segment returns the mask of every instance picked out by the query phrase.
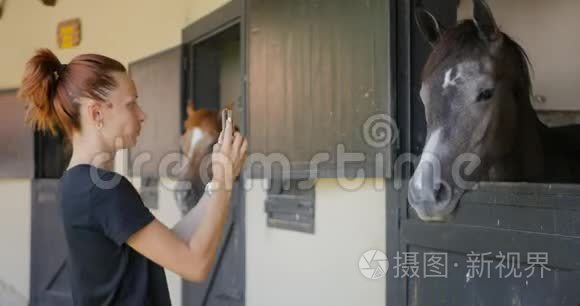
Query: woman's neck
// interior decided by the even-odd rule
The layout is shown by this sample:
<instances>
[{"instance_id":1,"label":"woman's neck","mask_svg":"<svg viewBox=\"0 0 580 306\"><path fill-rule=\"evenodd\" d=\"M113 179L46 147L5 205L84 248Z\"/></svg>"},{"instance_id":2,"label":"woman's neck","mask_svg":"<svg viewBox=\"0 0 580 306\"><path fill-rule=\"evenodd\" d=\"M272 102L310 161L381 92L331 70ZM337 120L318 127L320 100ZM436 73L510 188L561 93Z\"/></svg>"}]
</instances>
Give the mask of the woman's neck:
<instances>
[{"instance_id":1,"label":"woman's neck","mask_svg":"<svg viewBox=\"0 0 580 306\"><path fill-rule=\"evenodd\" d=\"M68 168L81 164L89 164L95 167L111 171L114 171L114 164L115 152L105 147L103 143L96 138L84 137L77 134L72 137L72 143L73 151Z\"/></svg>"}]
</instances>

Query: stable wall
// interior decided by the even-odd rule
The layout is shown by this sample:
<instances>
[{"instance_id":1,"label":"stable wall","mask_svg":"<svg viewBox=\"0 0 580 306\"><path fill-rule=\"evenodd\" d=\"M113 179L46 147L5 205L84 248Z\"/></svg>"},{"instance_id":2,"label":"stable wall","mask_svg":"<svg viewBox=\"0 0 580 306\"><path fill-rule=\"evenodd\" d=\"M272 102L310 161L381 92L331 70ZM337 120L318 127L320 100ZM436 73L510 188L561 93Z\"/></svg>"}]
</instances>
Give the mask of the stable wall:
<instances>
[{"instance_id":1,"label":"stable wall","mask_svg":"<svg viewBox=\"0 0 580 306\"><path fill-rule=\"evenodd\" d=\"M109 0L96 1L82 0L59 0L55 7L43 6L40 1L6 1L3 17L0 20L0 37L3 41L0 45L0 89L18 87L25 63L37 48L46 47L52 49L62 62L67 62L80 53L99 53L113 57L125 64L174 46L181 43L181 30L189 24L228 2L227 0L176 0L154 1L125 0L121 1ZM57 49L56 30L57 23L70 18L80 18L82 25L82 41L80 46L65 50Z\"/></svg>"},{"instance_id":2,"label":"stable wall","mask_svg":"<svg viewBox=\"0 0 580 306\"><path fill-rule=\"evenodd\" d=\"M295 306L319 306L323 305L342 306L362 305L369 306L386 306L386 279L371 280L364 277L358 267L360 256L370 249L386 252L386 197L383 179L356 180L351 186L362 186L353 190L347 190L335 179L322 179L317 181L315 189L315 234L309 234L268 227L266 223L267 217L264 207L266 192L262 189L262 180L252 180L247 183L253 187L248 192L246 198L246 306Z\"/></svg>"}]
</instances>

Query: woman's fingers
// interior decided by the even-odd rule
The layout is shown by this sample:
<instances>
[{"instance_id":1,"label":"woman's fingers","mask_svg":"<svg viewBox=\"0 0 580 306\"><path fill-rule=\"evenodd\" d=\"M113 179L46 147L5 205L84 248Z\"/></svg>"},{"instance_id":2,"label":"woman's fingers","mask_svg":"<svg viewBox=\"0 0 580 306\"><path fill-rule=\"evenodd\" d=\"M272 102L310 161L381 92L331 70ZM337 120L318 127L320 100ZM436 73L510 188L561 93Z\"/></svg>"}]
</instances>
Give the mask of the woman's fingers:
<instances>
[{"instance_id":1,"label":"woman's fingers","mask_svg":"<svg viewBox=\"0 0 580 306\"><path fill-rule=\"evenodd\" d=\"M246 159L246 154L248 146L248 142L246 138L242 136L238 131L234 132L233 124L231 120L226 121L225 129L220 134L219 139L220 141L213 146L214 153L221 153L225 160L222 160L228 162L232 168L234 177L238 176ZM212 160L217 163L220 159L216 158Z\"/></svg>"},{"instance_id":2,"label":"woman's fingers","mask_svg":"<svg viewBox=\"0 0 580 306\"><path fill-rule=\"evenodd\" d=\"M238 148L238 155L236 156L235 165L235 173L236 177L240 175L242 169L244 164L247 157L247 153L246 155L248 144L247 139L241 137L240 136L241 142Z\"/></svg>"},{"instance_id":3,"label":"woman's fingers","mask_svg":"<svg viewBox=\"0 0 580 306\"><path fill-rule=\"evenodd\" d=\"M223 132L224 133L222 143L222 151L223 153L227 153L231 152L232 143L233 139L233 134L232 132L233 130L231 118L228 118L228 120L226 120L226 126Z\"/></svg>"},{"instance_id":4,"label":"woman's fingers","mask_svg":"<svg viewBox=\"0 0 580 306\"><path fill-rule=\"evenodd\" d=\"M240 148L239 155L238 155L240 159L240 164L243 165L246 159L247 155L247 153L248 143L246 138L244 138L241 144Z\"/></svg>"},{"instance_id":5,"label":"woman's fingers","mask_svg":"<svg viewBox=\"0 0 580 306\"><path fill-rule=\"evenodd\" d=\"M240 153L241 146L243 139L242 135L238 132L235 132L234 134L234 138L232 148L232 157L233 159L237 159Z\"/></svg>"},{"instance_id":6,"label":"woman's fingers","mask_svg":"<svg viewBox=\"0 0 580 306\"><path fill-rule=\"evenodd\" d=\"M240 153L243 156L245 156L247 152L248 146L248 142L246 138L244 138L241 146Z\"/></svg>"}]
</instances>

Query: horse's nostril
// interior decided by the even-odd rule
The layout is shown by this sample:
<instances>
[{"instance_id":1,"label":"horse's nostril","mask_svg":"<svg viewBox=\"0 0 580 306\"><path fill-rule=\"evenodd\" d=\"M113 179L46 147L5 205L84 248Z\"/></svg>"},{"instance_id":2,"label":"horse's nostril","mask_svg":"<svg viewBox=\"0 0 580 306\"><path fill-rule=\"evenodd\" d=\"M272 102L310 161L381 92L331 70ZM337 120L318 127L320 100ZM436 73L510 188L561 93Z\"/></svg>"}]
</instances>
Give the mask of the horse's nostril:
<instances>
[{"instance_id":1,"label":"horse's nostril","mask_svg":"<svg viewBox=\"0 0 580 306\"><path fill-rule=\"evenodd\" d=\"M450 202L452 197L452 190L450 186L446 183L445 182L441 182L438 186L437 190L435 190L435 197L436 203L441 204L446 204Z\"/></svg>"}]
</instances>

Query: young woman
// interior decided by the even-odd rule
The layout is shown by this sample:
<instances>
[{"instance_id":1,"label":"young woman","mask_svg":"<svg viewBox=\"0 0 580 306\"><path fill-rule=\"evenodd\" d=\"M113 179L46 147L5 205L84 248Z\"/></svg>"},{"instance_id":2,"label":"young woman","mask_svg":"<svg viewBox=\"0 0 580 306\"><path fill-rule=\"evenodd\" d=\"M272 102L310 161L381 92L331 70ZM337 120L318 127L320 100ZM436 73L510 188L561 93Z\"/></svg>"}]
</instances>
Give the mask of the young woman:
<instances>
[{"instance_id":1,"label":"young woman","mask_svg":"<svg viewBox=\"0 0 580 306\"><path fill-rule=\"evenodd\" d=\"M213 265L229 210L233 182L239 174L246 156L247 142L239 133L233 133L232 122L228 121L218 143L213 147L212 162L213 179L210 186L197 205L171 230L159 222L144 205L138 193L127 179L113 170L114 155L117 150L134 146L146 117L137 102L137 91L124 66L117 61L101 55L89 54L77 56L68 64L62 64L50 50L41 49L27 63L19 95L28 103L26 121L37 129L54 132L62 130L72 143L73 151L70 164L61 178L58 195L68 246L68 265L74 305L78 306L109 305L155 305L166 306L171 304L163 267L173 271L189 281L204 281Z\"/></svg>"}]
</instances>

